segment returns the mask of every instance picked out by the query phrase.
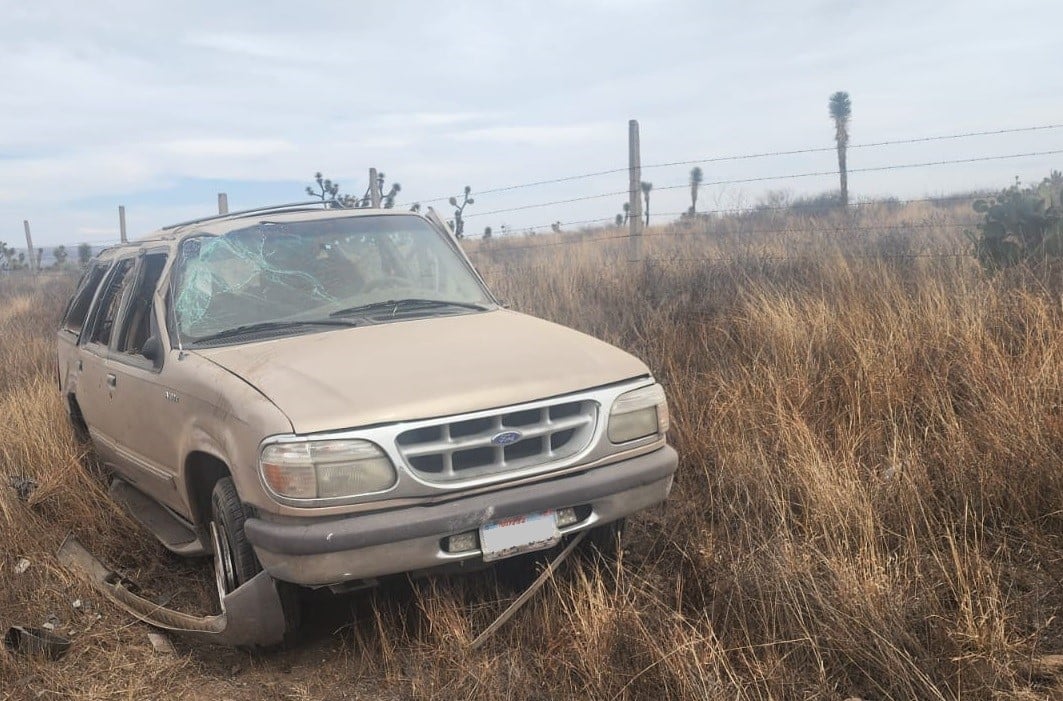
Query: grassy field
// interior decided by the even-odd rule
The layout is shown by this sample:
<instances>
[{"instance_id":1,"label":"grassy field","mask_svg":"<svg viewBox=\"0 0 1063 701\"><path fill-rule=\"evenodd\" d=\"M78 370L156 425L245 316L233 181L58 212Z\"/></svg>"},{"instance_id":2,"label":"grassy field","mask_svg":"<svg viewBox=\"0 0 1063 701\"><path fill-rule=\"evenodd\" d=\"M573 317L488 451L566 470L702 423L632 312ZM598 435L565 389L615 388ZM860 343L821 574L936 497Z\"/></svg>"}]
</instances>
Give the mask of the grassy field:
<instances>
[{"instance_id":1,"label":"grassy field","mask_svg":"<svg viewBox=\"0 0 1063 701\"><path fill-rule=\"evenodd\" d=\"M174 560L108 502L91 458L70 434L55 388L54 329L71 280L0 279L0 624L39 625L51 614L76 644L60 662L32 660L0 650L0 697L116 699L171 698L257 699L435 698L1026 699L1063 697L1063 672L1051 664L1063 650L1063 306L1060 271L987 276L963 251L962 225L972 223L969 207L922 204L858 207L849 214L812 218L774 211L650 229L637 252L619 229L468 243L468 248L494 290L513 307L598 335L644 358L669 391L680 470L670 504L634 520L622 562L608 567L573 561L480 651L465 648L518 591L504 572L475 578L398 582L365 594L308 597L309 632L292 649L256 655L177 645L176 656L153 653L145 627L114 610L57 564L53 554L66 533L74 533L101 557L183 606L195 606L204 591L206 566ZM25 502L6 484L10 475L30 476L40 485ZM22 556L32 563L22 575L13 568Z\"/></svg>"}]
</instances>

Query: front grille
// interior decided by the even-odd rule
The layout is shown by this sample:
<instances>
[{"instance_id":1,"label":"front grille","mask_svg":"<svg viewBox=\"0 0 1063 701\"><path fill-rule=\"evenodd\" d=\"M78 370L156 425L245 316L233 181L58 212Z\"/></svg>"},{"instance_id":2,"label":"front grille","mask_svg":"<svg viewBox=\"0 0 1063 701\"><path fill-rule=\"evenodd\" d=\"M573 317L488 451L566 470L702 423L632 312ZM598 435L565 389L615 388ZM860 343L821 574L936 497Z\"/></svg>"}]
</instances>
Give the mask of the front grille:
<instances>
[{"instance_id":1,"label":"front grille","mask_svg":"<svg viewBox=\"0 0 1063 701\"><path fill-rule=\"evenodd\" d=\"M451 418L405 431L397 437L397 447L411 469L426 480L443 482L461 480L542 465L562 460L580 452L589 444L596 424L598 404L590 400L582 400L512 411L504 411L488 416L467 419ZM492 440L504 433L513 433L518 440L504 445L498 445Z\"/></svg>"}]
</instances>

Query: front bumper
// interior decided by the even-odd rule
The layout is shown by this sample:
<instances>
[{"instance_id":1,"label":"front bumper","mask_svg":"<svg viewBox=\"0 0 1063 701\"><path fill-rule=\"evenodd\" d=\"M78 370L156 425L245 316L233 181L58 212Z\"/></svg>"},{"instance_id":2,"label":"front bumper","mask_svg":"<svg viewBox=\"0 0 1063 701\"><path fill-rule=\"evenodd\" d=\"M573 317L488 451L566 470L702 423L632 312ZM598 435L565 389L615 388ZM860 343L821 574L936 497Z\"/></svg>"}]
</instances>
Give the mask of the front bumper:
<instances>
[{"instance_id":1,"label":"front bumper","mask_svg":"<svg viewBox=\"0 0 1063 701\"><path fill-rule=\"evenodd\" d=\"M614 521L666 500L678 460L673 448L666 446L653 452L572 475L430 505L313 520L305 524L275 523L262 516L247 519L244 529L264 568L276 579L308 586L320 586L413 571L482 558L479 550L451 554L441 548L445 537L477 529L489 521L555 508L590 506L589 517L559 530L566 534Z\"/></svg>"}]
</instances>

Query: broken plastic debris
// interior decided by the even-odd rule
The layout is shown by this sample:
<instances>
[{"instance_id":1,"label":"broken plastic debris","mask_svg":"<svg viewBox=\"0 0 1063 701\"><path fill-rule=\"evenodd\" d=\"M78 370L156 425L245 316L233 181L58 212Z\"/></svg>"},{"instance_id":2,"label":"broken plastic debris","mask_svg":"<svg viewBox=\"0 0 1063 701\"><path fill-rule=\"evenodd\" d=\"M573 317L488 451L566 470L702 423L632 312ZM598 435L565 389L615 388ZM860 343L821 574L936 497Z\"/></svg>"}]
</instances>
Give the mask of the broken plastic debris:
<instances>
[{"instance_id":1,"label":"broken plastic debris","mask_svg":"<svg viewBox=\"0 0 1063 701\"><path fill-rule=\"evenodd\" d=\"M282 642L286 627L284 613L274 580L265 571L260 573L230 593L221 596L220 577L218 582L222 613L218 615L194 616L162 607L149 600L136 595L124 586L123 581L72 538L67 536L58 553L60 563L88 578L92 584L112 602L137 618L156 627L198 641L233 646L257 645L261 646L274 645Z\"/></svg>"},{"instance_id":2,"label":"broken plastic debris","mask_svg":"<svg viewBox=\"0 0 1063 701\"><path fill-rule=\"evenodd\" d=\"M27 571L31 564L30 560L22 556L16 563L14 567L15 574L22 574Z\"/></svg>"},{"instance_id":3,"label":"broken plastic debris","mask_svg":"<svg viewBox=\"0 0 1063 701\"><path fill-rule=\"evenodd\" d=\"M147 636L155 652L161 654L167 654L171 655L175 654L175 650L170 640L165 634L158 632L148 632Z\"/></svg>"},{"instance_id":4,"label":"broken plastic debris","mask_svg":"<svg viewBox=\"0 0 1063 701\"><path fill-rule=\"evenodd\" d=\"M15 491L18 498L23 501L29 500L30 495L37 489L38 484L34 479L20 475L11 475L9 478L9 484Z\"/></svg>"},{"instance_id":5,"label":"broken plastic debris","mask_svg":"<svg viewBox=\"0 0 1063 701\"><path fill-rule=\"evenodd\" d=\"M71 641L44 628L37 628L18 626L13 626L7 632L4 639L5 644L11 651L27 654L42 654L49 659L56 660L62 657L69 649L71 645Z\"/></svg>"}]
</instances>

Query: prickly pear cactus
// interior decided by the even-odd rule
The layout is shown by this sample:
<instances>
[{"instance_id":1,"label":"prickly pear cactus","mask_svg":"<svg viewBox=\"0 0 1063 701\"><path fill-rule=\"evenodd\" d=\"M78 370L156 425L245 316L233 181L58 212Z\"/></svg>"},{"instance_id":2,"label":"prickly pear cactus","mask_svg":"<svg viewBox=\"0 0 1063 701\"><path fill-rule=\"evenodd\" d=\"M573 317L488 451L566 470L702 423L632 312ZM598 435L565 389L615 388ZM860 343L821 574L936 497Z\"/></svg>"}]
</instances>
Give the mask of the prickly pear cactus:
<instances>
[{"instance_id":1,"label":"prickly pear cactus","mask_svg":"<svg viewBox=\"0 0 1063 701\"><path fill-rule=\"evenodd\" d=\"M973 243L975 255L986 269L997 269L1021 263L1035 264L1063 257L1063 174L1055 171L1038 186L1022 188L1016 185L1004 190L997 197L975 200L973 209L984 216L977 228L978 232L965 232Z\"/></svg>"}]
</instances>

